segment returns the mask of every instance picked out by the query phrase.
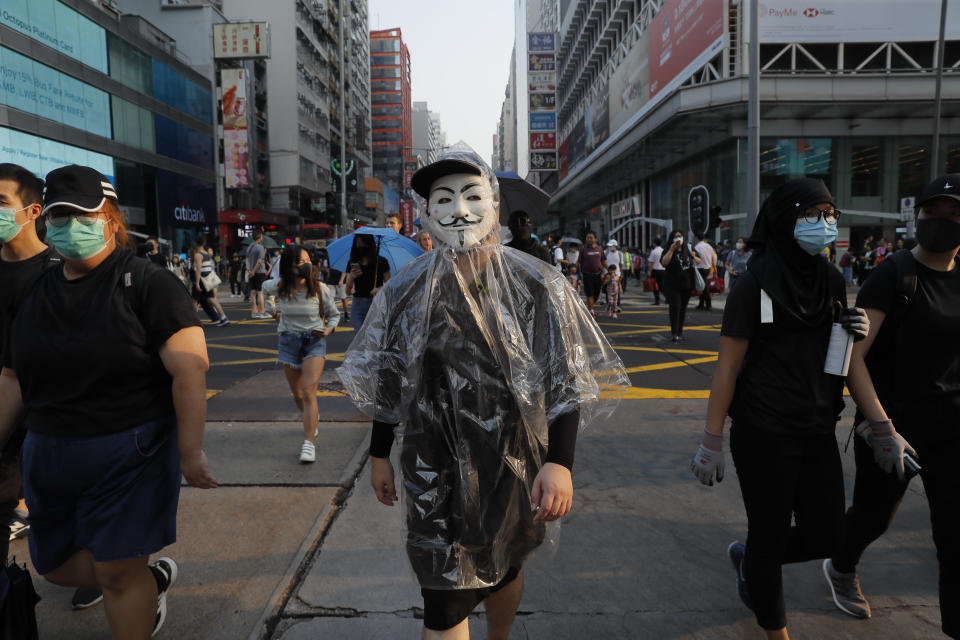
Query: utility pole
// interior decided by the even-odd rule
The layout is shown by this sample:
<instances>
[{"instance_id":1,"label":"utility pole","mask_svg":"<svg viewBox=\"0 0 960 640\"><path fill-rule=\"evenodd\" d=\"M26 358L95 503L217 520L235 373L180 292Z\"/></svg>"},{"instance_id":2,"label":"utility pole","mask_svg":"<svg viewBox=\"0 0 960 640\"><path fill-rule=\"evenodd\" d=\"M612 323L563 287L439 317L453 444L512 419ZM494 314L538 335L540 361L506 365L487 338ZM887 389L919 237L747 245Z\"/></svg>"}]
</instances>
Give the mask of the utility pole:
<instances>
[{"instance_id":1,"label":"utility pole","mask_svg":"<svg viewBox=\"0 0 960 640\"><path fill-rule=\"evenodd\" d=\"M933 135L931 151L930 172L930 179L934 180L938 176L939 162L939 154L940 132L942 79L944 62L945 30L948 0L941 0L941 8L939 36L937 48L936 71L936 80L933 125Z\"/></svg>"},{"instance_id":2,"label":"utility pole","mask_svg":"<svg viewBox=\"0 0 960 640\"><path fill-rule=\"evenodd\" d=\"M343 0L339 0L339 48L340 70L340 80L339 84L340 92L339 108L340 112L340 196L340 213L341 225L345 235L347 231L347 210L346 201L347 195L346 168L346 155L345 122L346 118L345 105L345 85L346 63L344 52L345 26L344 4Z\"/></svg>"},{"instance_id":3,"label":"utility pole","mask_svg":"<svg viewBox=\"0 0 960 640\"><path fill-rule=\"evenodd\" d=\"M752 232L759 210L759 169L760 147L759 131L760 123L759 96L759 77L760 73L759 56L759 0L750 0L749 10L750 14L749 70L748 83L748 175L746 205L748 233Z\"/></svg>"}]
</instances>

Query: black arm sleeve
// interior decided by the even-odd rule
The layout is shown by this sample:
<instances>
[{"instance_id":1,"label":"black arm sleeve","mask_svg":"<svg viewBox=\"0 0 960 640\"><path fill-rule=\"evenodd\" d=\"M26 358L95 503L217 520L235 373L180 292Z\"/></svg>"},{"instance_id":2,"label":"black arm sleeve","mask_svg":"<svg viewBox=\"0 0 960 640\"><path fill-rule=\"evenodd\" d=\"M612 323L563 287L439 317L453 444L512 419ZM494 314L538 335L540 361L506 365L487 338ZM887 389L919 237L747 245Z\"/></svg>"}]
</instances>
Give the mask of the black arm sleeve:
<instances>
[{"instance_id":1,"label":"black arm sleeve","mask_svg":"<svg viewBox=\"0 0 960 640\"><path fill-rule=\"evenodd\" d=\"M575 409L559 416L548 426L548 450L545 462L550 462L559 464L571 470L574 462L575 450L580 414L579 409Z\"/></svg>"},{"instance_id":2,"label":"black arm sleeve","mask_svg":"<svg viewBox=\"0 0 960 640\"><path fill-rule=\"evenodd\" d=\"M370 456L380 458L389 458L394 438L394 430L397 425L384 422L375 419L373 422L370 446L369 451Z\"/></svg>"}]
</instances>

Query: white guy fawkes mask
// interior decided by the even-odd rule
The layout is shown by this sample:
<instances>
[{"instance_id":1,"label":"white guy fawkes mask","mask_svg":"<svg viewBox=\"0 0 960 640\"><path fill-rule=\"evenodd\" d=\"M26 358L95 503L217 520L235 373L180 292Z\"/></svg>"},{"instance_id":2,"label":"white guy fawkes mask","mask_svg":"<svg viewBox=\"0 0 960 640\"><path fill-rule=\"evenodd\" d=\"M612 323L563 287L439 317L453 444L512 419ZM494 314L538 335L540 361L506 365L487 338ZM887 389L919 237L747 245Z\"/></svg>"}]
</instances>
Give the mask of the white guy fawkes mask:
<instances>
[{"instance_id":1,"label":"white guy fawkes mask","mask_svg":"<svg viewBox=\"0 0 960 640\"><path fill-rule=\"evenodd\" d=\"M482 176L463 173L442 176L431 184L426 214L422 219L422 225L431 235L435 242L459 251L467 250L478 246L499 224L499 218L493 199L493 192L489 181Z\"/></svg>"}]
</instances>

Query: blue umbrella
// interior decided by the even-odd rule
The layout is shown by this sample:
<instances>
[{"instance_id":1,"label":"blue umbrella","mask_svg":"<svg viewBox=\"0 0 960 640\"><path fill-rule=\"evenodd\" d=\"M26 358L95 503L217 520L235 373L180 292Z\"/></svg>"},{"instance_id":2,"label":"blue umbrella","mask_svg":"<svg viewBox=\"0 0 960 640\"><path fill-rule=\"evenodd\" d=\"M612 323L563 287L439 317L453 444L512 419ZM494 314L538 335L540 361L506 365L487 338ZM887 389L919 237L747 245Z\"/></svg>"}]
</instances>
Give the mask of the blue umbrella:
<instances>
[{"instance_id":1,"label":"blue umbrella","mask_svg":"<svg viewBox=\"0 0 960 640\"><path fill-rule=\"evenodd\" d=\"M373 235L378 248L378 255L387 259L391 273L395 273L406 264L415 258L423 254L424 250L412 240L401 235L389 228L363 227L353 233L346 235L327 245L327 251L332 268L345 273L348 269L348 263L355 235Z\"/></svg>"}]
</instances>

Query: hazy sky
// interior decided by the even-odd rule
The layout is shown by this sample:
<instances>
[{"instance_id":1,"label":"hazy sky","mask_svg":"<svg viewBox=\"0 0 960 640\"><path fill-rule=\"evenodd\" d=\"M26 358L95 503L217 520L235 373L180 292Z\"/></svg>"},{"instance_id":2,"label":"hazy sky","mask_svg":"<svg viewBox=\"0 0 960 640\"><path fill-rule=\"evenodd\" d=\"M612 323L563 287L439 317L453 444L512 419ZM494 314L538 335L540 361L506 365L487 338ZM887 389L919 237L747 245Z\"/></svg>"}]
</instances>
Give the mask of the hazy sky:
<instances>
[{"instance_id":1,"label":"hazy sky","mask_svg":"<svg viewBox=\"0 0 960 640\"><path fill-rule=\"evenodd\" d=\"M472 146L489 163L492 152L492 137L496 130L509 73L509 64L514 38L513 0L369 0L369 24L371 30L399 27L411 58L412 101L427 101L429 109L438 113L449 145L462 139Z\"/></svg>"}]
</instances>

